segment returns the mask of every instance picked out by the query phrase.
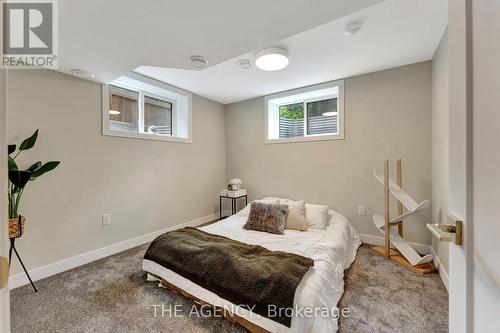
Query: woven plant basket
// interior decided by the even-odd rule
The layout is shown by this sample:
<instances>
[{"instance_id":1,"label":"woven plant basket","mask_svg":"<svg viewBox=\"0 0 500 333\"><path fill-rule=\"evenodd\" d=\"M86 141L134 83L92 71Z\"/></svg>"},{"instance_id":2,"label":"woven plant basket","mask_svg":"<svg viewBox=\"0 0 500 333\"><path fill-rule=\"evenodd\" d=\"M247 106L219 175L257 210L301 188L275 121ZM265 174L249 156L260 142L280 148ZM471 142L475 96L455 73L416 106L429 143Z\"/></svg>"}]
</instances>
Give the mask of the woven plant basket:
<instances>
[{"instance_id":1,"label":"woven plant basket","mask_svg":"<svg viewBox=\"0 0 500 333\"><path fill-rule=\"evenodd\" d=\"M9 219L9 239L21 237L22 236L24 232L25 218L24 216L21 216L21 221L19 221L19 218Z\"/></svg>"}]
</instances>

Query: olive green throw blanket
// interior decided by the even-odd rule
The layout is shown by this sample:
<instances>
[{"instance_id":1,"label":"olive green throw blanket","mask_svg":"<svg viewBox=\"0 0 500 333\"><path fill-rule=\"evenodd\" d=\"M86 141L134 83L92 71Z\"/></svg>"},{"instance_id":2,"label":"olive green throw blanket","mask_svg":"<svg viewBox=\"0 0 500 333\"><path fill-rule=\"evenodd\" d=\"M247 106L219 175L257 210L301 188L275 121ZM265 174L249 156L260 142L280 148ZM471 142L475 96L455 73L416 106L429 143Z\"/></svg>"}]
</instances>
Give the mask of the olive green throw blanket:
<instances>
[{"instance_id":1,"label":"olive green throw blanket","mask_svg":"<svg viewBox=\"0 0 500 333\"><path fill-rule=\"evenodd\" d=\"M312 259L281 251L271 251L261 246L247 244L221 236L210 234L194 228L188 227L166 233L156 238L147 250L144 259L150 260L186 278L236 305L246 306L254 312L289 327L291 323L290 313L293 306L295 292L304 275L314 263Z\"/></svg>"}]
</instances>

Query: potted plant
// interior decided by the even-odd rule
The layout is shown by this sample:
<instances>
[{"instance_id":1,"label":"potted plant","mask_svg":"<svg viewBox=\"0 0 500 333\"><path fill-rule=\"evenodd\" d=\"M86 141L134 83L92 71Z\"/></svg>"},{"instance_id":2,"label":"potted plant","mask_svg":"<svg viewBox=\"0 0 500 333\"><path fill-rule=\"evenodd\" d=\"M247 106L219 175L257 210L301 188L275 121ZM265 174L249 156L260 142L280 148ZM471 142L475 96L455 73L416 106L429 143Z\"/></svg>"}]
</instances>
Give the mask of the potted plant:
<instances>
[{"instance_id":1,"label":"potted plant","mask_svg":"<svg viewBox=\"0 0 500 333\"><path fill-rule=\"evenodd\" d=\"M34 147L38 136L38 128L33 135L23 141L18 147L15 145L8 145L8 198L9 210L9 238L15 238L19 237L23 234L25 218L21 215L19 213L20 202L26 186L28 182L33 181L44 174L54 169L59 165L60 161L52 161L44 163L40 161L33 164L25 170L20 170L16 162L16 159L21 152L28 150Z\"/></svg>"}]
</instances>

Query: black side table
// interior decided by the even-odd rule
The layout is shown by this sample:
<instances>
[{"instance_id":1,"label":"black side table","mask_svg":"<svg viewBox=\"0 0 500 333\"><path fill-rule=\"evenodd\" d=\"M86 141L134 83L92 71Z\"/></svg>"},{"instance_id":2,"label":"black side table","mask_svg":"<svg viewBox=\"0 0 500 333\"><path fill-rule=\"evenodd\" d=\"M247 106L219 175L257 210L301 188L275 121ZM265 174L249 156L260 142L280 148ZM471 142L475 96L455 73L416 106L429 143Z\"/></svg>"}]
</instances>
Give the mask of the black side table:
<instances>
[{"instance_id":1,"label":"black side table","mask_svg":"<svg viewBox=\"0 0 500 333\"><path fill-rule=\"evenodd\" d=\"M231 215L232 215L236 214L237 210L237 200L243 198L245 199L245 206L248 204L247 199L247 195L243 195L235 197L232 197L220 195L220 218L221 220L230 216L222 216L222 199L230 199L231 201Z\"/></svg>"}]
</instances>

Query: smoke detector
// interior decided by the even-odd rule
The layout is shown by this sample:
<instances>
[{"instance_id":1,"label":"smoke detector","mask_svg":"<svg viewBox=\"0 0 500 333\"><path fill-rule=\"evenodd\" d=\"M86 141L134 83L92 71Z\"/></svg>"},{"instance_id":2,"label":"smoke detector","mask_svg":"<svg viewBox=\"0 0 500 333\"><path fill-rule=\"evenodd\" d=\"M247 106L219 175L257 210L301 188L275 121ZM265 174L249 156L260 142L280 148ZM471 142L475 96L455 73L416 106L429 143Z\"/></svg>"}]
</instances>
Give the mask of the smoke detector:
<instances>
[{"instance_id":1,"label":"smoke detector","mask_svg":"<svg viewBox=\"0 0 500 333\"><path fill-rule=\"evenodd\" d=\"M251 66L251 61L248 59L241 59L237 61L237 65L242 69L249 69Z\"/></svg>"},{"instance_id":2,"label":"smoke detector","mask_svg":"<svg viewBox=\"0 0 500 333\"><path fill-rule=\"evenodd\" d=\"M345 29L344 31L345 35L352 35L358 33L361 28L362 23L359 21L352 21L347 24L346 23Z\"/></svg>"},{"instance_id":3,"label":"smoke detector","mask_svg":"<svg viewBox=\"0 0 500 333\"><path fill-rule=\"evenodd\" d=\"M194 55L189 58L192 64L192 66L198 69L200 69L206 67L208 64L208 62L206 58L202 56L196 55Z\"/></svg>"},{"instance_id":4,"label":"smoke detector","mask_svg":"<svg viewBox=\"0 0 500 333\"><path fill-rule=\"evenodd\" d=\"M70 73L75 76L86 79L91 79L95 77L95 75L85 70L75 68L70 70Z\"/></svg>"}]
</instances>

